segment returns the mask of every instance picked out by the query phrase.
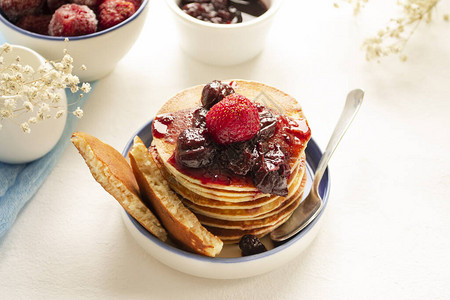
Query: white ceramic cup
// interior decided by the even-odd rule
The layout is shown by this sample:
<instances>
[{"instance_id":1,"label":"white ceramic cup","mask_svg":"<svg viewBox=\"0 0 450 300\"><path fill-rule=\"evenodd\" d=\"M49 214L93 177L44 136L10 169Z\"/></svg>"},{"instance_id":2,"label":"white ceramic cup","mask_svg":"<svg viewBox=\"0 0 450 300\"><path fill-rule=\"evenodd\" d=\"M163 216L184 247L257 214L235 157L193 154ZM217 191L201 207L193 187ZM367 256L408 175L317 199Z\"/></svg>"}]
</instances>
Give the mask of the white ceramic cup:
<instances>
[{"instance_id":1,"label":"white ceramic cup","mask_svg":"<svg viewBox=\"0 0 450 300\"><path fill-rule=\"evenodd\" d=\"M31 133L24 133L21 128L20 124L28 121L29 118L36 115L36 111L23 113L15 119L6 119L2 121L2 129L0 129L0 161L7 163L26 163L37 159L48 153L56 144L62 135L66 122L66 115L57 119L53 118L43 121L31 126ZM46 59L34 51L28 48L20 46L12 45L12 51L3 55L4 59L4 65L8 65L15 60L16 56L20 56L20 61L22 65L29 65L37 70L40 65L46 63ZM60 91L61 98L60 107L67 108L67 99L64 90ZM50 108L50 112L53 116L60 108Z\"/></svg>"},{"instance_id":2,"label":"white ceramic cup","mask_svg":"<svg viewBox=\"0 0 450 300\"><path fill-rule=\"evenodd\" d=\"M261 0L269 8L264 14L252 20L236 24L215 24L199 20L183 12L178 5L181 0L166 0L167 3L174 16L179 33L179 42L182 49L192 57L207 64L226 66L227 65L235 65L249 60L259 54L263 49L265 45L267 33L269 32L273 19L281 4L282 0Z\"/></svg>"}]
</instances>

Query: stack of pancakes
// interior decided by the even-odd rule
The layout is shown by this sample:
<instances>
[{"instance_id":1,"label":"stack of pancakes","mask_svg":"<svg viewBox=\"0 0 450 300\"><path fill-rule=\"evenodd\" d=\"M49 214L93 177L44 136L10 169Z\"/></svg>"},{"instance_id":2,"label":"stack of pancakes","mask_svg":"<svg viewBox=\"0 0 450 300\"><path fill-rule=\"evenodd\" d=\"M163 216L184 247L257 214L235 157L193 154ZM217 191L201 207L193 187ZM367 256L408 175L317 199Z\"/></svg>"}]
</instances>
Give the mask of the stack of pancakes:
<instances>
[{"instance_id":1,"label":"stack of pancakes","mask_svg":"<svg viewBox=\"0 0 450 300\"><path fill-rule=\"evenodd\" d=\"M212 233L227 243L237 242L244 234L252 234L260 237L265 235L286 221L301 201L306 182L305 143L302 149L297 149L296 153L291 153L289 163L292 172L288 180L288 193L287 197L261 193L253 184L251 178L233 180L227 183L220 181L205 181L176 167L171 163L176 147L176 141L162 137L154 137L150 151L162 174L168 182L171 189L179 196L182 201L197 217L202 224ZM287 94L267 85L252 81L234 80L233 85L235 92L293 119L300 120L305 119L302 111L296 100ZM158 115L173 113L180 110L199 107L203 85L186 89L173 97L159 110ZM181 127L176 128L180 132L186 128Z\"/></svg>"}]
</instances>

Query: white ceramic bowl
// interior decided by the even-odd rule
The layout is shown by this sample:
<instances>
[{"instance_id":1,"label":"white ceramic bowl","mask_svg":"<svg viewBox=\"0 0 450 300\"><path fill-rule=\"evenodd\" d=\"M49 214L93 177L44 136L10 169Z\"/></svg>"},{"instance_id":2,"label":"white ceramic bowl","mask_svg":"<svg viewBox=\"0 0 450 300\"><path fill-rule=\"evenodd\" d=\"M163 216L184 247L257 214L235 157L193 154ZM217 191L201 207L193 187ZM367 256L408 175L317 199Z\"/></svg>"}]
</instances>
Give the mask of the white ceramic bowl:
<instances>
[{"instance_id":1,"label":"white ceramic bowl","mask_svg":"<svg viewBox=\"0 0 450 300\"><path fill-rule=\"evenodd\" d=\"M309 224L305 229L284 243L276 246L272 244L268 237L262 238L263 243L271 250L255 255L241 257L238 245L225 245L219 257L213 258L194 254L180 249L170 243L164 243L152 235L124 210L121 207L124 224L138 244L147 252L161 262L172 268L185 273L201 277L219 279L232 279L250 277L271 271L284 265L295 258L310 245L319 230L322 217L328 201L330 183L327 168L319 188L319 192L323 199L325 207L316 219ZM308 179L305 191L308 192L311 186L312 176L317 166L322 154L316 143L311 139L306 150L307 171ZM139 136L148 148L152 140L151 120L141 128L130 140L122 152L125 157L132 146L135 135Z\"/></svg>"},{"instance_id":2,"label":"white ceramic bowl","mask_svg":"<svg viewBox=\"0 0 450 300\"><path fill-rule=\"evenodd\" d=\"M252 20L236 24L215 24L202 21L190 16L181 10L179 6L180 0L166 0L167 3L174 16L179 33L179 42L182 49L191 56L202 62L214 65L233 65L242 63L254 57L262 51L265 45L267 33L269 32L273 19L281 4L282 0L262 0L268 9L264 14Z\"/></svg>"},{"instance_id":3,"label":"white ceramic bowl","mask_svg":"<svg viewBox=\"0 0 450 300\"><path fill-rule=\"evenodd\" d=\"M64 37L55 37L33 33L22 29L9 22L4 16L0 14L0 30L8 43L26 46L36 51L46 58L52 60L57 60L62 58L64 49L68 50L70 55L74 58L74 74L80 77L80 81L93 81L101 78L111 73L119 60L126 54L136 41L144 24L148 10L148 4L149 0L143 0L141 5L137 11L132 16L121 23L102 31L86 35L74 37L70 37L70 42L67 44ZM87 71L78 71L82 64L86 65Z\"/></svg>"},{"instance_id":4,"label":"white ceramic bowl","mask_svg":"<svg viewBox=\"0 0 450 300\"><path fill-rule=\"evenodd\" d=\"M35 116L36 112L27 112L22 114L17 118L11 119L6 119L2 121L3 128L0 131L0 161L8 163L26 163L37 159L48 153L56 144L62 135L66 122L66 115L58 119L52 118L31 126L31 133L24 133L21 128L20 124L27 121L30 117ZM29 48L13 45L11 52L3 54L4 60L4 64L7 65L13 62L17 56L20 56L22 65L30 65L36 70L41 65L46 63L45 58ZM60 106L67 108L67 99L64 90L60 90L61 100ZM53 116L59 108L50 108L50 112Z\"/></svg>"}]
</instances>

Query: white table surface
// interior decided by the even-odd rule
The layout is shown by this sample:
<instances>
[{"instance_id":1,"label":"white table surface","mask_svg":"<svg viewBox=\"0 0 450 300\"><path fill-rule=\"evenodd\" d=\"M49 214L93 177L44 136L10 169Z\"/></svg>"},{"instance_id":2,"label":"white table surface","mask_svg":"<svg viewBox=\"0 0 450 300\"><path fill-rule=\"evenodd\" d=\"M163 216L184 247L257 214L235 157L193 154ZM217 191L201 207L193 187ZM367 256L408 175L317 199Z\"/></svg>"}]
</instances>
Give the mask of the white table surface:
<instances>
[{"instance_id":1,"label":"white table surface","mask_svg":"<svg viewBox=\"0 0 450 300\"><path fill-rule=\"evenodd\" d=\"M302 105L313 132L313 137L324 149L340 112L347 92L358 87L366 91L365 102L352 126L331 161L331 196L321 231L309 248L290 263L268 274L246 279L225 281L196 278L171 269L160 263L138 246L123 225L118 204L93 178L74 146L70 145L43 186L20 214L13 227L0 244L0 299L7 299L75 299L337 299L449 299L450 295L450 106L450 23L442 21L442 14L450 12L450 1L441 1L435 21L419 28L407 46L408 60L405 64L392 56L379 63L365 61L360 45L363 39L378 31L394 12L394 1L371 1L359 17L353 17L351 8L342 3L339 9L333 8L333 1L306 1L286 0L277 16L263 53L251 61L235 67L213 67L192 60L179 49L174 24L168 9L162 0L152 0L147 22L139 40L111 75L100 81L85 107L85 115L78 125L78 130L85 131L121 150L134 132L154 115L163 102L179 90L215 79L238 78L257 80L277 87L296 97Z\"/></svg>"}]
</instances>

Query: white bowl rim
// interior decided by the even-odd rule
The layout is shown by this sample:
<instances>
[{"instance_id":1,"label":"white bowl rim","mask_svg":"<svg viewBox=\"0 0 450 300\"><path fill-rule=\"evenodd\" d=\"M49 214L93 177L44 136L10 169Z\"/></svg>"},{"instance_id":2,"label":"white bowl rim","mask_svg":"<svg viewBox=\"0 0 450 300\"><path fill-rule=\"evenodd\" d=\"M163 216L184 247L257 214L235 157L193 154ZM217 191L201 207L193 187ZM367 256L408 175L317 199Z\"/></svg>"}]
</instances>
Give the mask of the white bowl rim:
<instances>
[{"instance_id":1,"label":"white bowl rim","mask_svg":"<svg viewBox=\"0 0 450 300\"><path fill-rule=\"evenodd\" d=\"M271 17L280 7L283 0L271 0L275 2L271 4L269 8L265 13L258 17L252 20L240 23L232 24L217 24L203 21L195 18L182 11L180 7L176 5L174 0L166 0L167 5L180 17L186 21L191 23L210 28L215 28L219 30L235 29L239 28L243 28L253 26L263 22Z\"/></svg>"},{"instance_id":2,"label":"white bowl rim","mask_svg":"<svg viewBox=\"0 0 450 300\"><path fill-rule=\"evenodd\" d=\"M127 212L123 210L126 215L137 230L149 240L158 246L160 246L163 251L184 257L184 258L205 263L220 264L239 264L251 261L267 259L270 256L278 254L282 251L301 240L316 224L322 216L328 203L329 194L331 185L329 169L328 166L324 174L325 175L323 181L326 177L326 186L323 197L324 205L324 209L319 214L316 219L311 222L307 227L285 242L265 252L253 255L247 256L227 258L219 257L208 257L186 251L161 241L143 227ZM124 148L122 152L123 157L127 157L128 152L132 145L134 136L138 135L148 126L154 121L152 119L139 129L135 133ZM322 154L322 151L312 137L308 143L315 150ZM308 163L306 168L309 168Z\"/></svg>"},{"instance_id":3,"label":"white bowl rim","mask_svg":"<svg viewBox=\"0 0 450 300\"><path fill-rule=\"evenodd\" d=\"M8 27L20 33L30 37L35 38L53 41L65 41L66 37L69 41L82 40L92 38L103 35L107 34L131 22L139 16L148 4L149 0L143 0L140 6L136 12L132 16L120 23L112 27L100 31L85 35L79 36L65 37L45 35L32 32L23 29L17 26L11 22L0 12L0 21L4 23Z\"/></svg>"}]
</instances>

